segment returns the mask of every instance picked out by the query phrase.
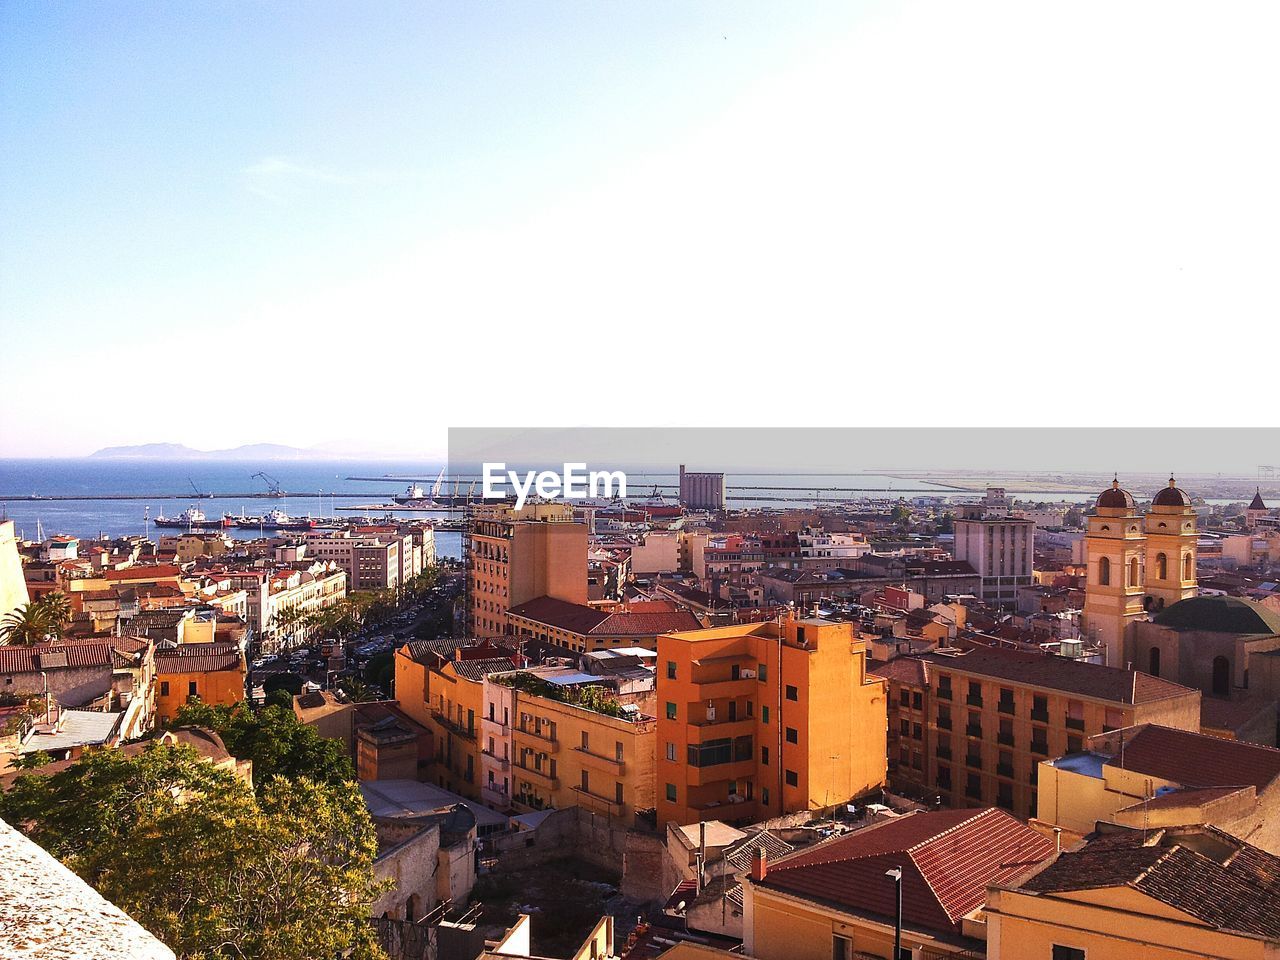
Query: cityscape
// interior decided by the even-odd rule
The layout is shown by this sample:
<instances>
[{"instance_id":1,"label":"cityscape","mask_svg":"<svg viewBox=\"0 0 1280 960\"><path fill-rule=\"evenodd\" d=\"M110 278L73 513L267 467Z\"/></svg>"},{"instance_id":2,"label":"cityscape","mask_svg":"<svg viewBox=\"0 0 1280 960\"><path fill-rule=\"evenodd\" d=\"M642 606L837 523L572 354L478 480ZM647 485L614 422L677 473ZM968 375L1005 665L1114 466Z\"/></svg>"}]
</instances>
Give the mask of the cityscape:
<instances>
[{"instance_id":1,"label":"cityscape","mask_svg":"<svg viewBox=\"0 0 1280 960\"><path fill-rule=\"evenodd\" d=\"M974 476L736 472L653 463L609 497L482 496L476 477L421 463L417 475L353 466L349 507L296 519L285 512L289 464L237 462L229 476L259 478L253 517L217 514L230 491L194 487L186 509L144 516L139 532L100 536L0 523L0 811L6 855L7 949L107 957L242 956L712 960L716 957L1076 958L1111 955L1261 957L1280 947L1280 718L1280 485L1273 468L1188 481L1118 474L1087 495L1010 492L1051 485L1045 477L1010 474L1007 487ZM18 494L5 508L47 509L61 496L83 511L165 495L116 489L106 498ZM141 469L158 476L212 469L198 461L149 460ZM271 895L234 892L275 876ZM1089 480L1057 476L1063 491Z\"/></svg>"}]
</instances>

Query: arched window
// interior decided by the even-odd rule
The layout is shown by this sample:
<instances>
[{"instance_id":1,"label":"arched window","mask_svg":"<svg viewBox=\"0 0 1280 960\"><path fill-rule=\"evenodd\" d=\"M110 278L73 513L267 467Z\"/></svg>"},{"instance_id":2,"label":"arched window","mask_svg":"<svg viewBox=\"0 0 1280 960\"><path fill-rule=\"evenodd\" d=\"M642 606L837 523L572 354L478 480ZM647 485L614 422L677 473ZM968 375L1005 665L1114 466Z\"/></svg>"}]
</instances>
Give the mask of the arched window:
<instances>
[{"instance_id":1,"label":"arched window","mask_svg":"<svg viewBox=\"0 0 1280 960\"><path fill-rule=\"evenodd\" d=\"M1137 586L1139 582L1139 560L1135 557L1130 559L1128 566L1128 580L1127 585L1131 587Z\"/></svg>"},{"instance_id":2,"label":"arched window","mask_svg":"<svg viewBox=\"0 0 1280 960\"><path fill-rule=\"evenodd\" d=\"M1229 696L1230 686L1230 665L1226 657L1219 656L1214 658L1212 666L1212 691L1215 696Z\"/></svg>"},{"instance_id":3,"label":"arched window","mask_svg":"<svg viewBox=\"0 0 1280 960\"><path fill-rule=\"evenodd\" d=\"M1183 558L1183 568L1182 579L1188 581L1195 578L1194 559L1192 553L1186 553Z\"/></svg>"},{"instance_id":4,"label":"arched window","mask_svg":"<svg viewBox=\"0 0 1280 960\"><path fill-rule=\"evenodd\" d=\"M1152 646L1149 651L1149 667L1148 672L1151 676L1160 677L1160 664L1161 655L1160 647Z\"/></svg>"},{"instance_id":5,"label":"arched window","mask_svg":"<svg viewBox=\"0 0 1280 960\"><path fill-rule=\"evenodd\" d=\"M1156 579L1162 581L1168 579L1168 562L1166 554L1162 552L1156 556Z\"/></svg>"},{"instance_id":6,"label":"arched window","mask_svg":"<svg viewBox=\"0 0 1280 960\"><path fill-rule=\"evenodd\" d=\"M1111 581L1111 566L1109 558L1103 557L1099 560L1098 576L1100 585L1109 585Z\"/></svg>"}]
</instances>

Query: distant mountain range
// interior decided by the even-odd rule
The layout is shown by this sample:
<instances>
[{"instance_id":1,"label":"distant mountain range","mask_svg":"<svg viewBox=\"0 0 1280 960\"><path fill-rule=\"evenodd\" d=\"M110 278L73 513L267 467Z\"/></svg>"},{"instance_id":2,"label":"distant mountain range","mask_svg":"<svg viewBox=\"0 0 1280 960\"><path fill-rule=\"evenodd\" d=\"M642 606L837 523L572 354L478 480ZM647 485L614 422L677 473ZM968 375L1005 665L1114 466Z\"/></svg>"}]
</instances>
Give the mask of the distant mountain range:
<instances>
[{"instance_id":1,"label":"distant mountain range","mask_svg":"<svg viewBox=\"0 0 1280 960\"><path fill-rule=\"evenodd\" d=\"M176 443L149 443L138 445L105 447L91 454L91 458L142 459L160 459L167 460L190 459L255 460L272 460L339 459L361 456L356 453L334 449L329 445L313 448L300 448L286 445L266 443L248 444L229 449L211 450L200 450Z\"/></svg>"}]
</instances>

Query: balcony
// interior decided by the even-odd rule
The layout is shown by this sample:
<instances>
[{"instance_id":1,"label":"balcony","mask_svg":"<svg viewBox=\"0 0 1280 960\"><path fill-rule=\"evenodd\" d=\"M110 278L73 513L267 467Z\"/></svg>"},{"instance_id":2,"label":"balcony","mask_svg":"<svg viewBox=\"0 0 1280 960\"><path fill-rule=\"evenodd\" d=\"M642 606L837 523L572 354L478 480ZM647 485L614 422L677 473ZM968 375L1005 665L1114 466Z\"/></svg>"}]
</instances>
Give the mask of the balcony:
<instances>
[{"instance_id":1,"label":"balcony","mask_svg":"<svg viewBox=\"0 0 1280 960\"><path fill-rule=\"evenodd\" d=\"M756 722L755 717L745 717L740 715L731 720L723 711L717 711L715 719L707 719L703 716L688 720L686 735L688 742L696 744L709 739L717 739L748 735L755 732Z\"/></svg>"},{"instance_id":2,"label":"balcony","mask_svg":"<svg viewBox=\"0 0 1280 960\"><path fill-rule=\"evenodd\" d=\"M697 685L697 691L699 698L703 701L709 700L732 699L751 696L756 692L756 680L746 677L734 680L729 678L700 682L695 678L693 682Z\"/></svg>"},{"instance_id":3,"label":"balcony","mask_svg":"<svg viewBox=\"0 0 1280 960\"><path fill-rule=\"evenodd\" d=\"M559 778L551 776L549 770L538 770L532 767L527 767L515 763L512 768L514 774L525 782L543 787L550 790L556 789L559 784Z\"/></svg>"},{"instance_id":4,"label":"balcony","mask_svg":"<svg viewBox=\"0 0 1280 960\"><path fill-rule=\"evenodd\" d=\"M435 721L449 732L462 738L473 741L476 741L476 732L474 728L467 728L458 723L442 712L438 711L432 711L432 717Z\"/></svg>"},{"instance_id":5,"label":"balcony","mask_svg":"<svg viewBox=\"0 0 1280 960\"><path fill-rule=\"evenodd\" d=\"M738 780L752 777L756 774L757 768L755 757L706 766L685 766L685 781L691 786L703 786L715 783Z\"/></svg>"},{"instance_id":6,"label":"balcony","mask_svg":"<svg viewBox=\"0 0 1280 960\"><path fill-rule=\"evenodd\" d=\"M620 817L623 812L623 805L612 799L599 795L579 785L572 788L575 794L578 805L602 814L613 817Z\"/></svg>"},{"instance_id":7,"label":"balcony","mask_svg":"<svg viewBox=\"0 0 1280 960\"><path fill-rule=\"evenodd\" d=\"M1084 720L1081 718L1077 718L1067 717L1065 722L1068 729L1083 731L1085 726Z\"/></svg>"},{"instance_id":8,"label":"balcony","mask_svg":"<svg viewBox=\"0 0 1280 960\"><path fill-rule=\"evenodd\" d=\"M516 727L513 731L514 738L518 750L520 743L539 752L551 754L558 752L559 746L558 740L552 738L548 727L541 728L547 732L541 732L533 727Z\"/></svg>"},{"instance_id":9,"label":"balcony","mask_svg":"<svg viewBox=\"0 0 1280 960\"><path fill-rule=\"evenodd\" d=\"M584 767L595 770L617 777L622 777L625 766L625 762L616 758L591 752L589 749L579 746L572 749L580 759Z\"/></svg>"},{"instance_id":10,"label":"balcony","mask_svg":"<svg viewBox=\"0 0 1280 960\"><path fill-rule=\"evenodd\" d=\"M492 766L496 769L504 772L508 770L510 766L510 762L509 758L498 757L496 754L491 753L486 750L482 750L481 753L484 764Z\"/></svg>"}]
</instances>

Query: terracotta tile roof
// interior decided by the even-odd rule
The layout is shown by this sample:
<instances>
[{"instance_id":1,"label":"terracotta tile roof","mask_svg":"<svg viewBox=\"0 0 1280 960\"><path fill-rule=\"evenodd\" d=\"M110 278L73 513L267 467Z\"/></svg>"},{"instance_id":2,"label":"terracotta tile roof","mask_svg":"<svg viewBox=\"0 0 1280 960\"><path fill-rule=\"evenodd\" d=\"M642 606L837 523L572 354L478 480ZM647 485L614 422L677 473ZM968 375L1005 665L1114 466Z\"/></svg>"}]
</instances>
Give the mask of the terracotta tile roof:
<instances>
[{"instance_id":1,"label":"terracotta tile roof","mask_svg":"<svg viewBox=\"0 0 1280 960\"><path fill-rule=\"evenodd\" d=\"M1076 852L1063 854L1055 862L1020 887L1030 893L1049 894L1110 887L1126 886L1214 927L1274 939L1280 938L1280 859L1210 826L1148 832L1132 830L1093 839Z\"/></svg>"},{"instance_id":2,"label":"terracotta tile roof","mask_svg":"<svg viewBox=\"0 0 1280 960\"><path fill-rule=\"evenodd\" d=\"M172 674L214 672L241 670L242 662L238 647L233 643L195 643L159 648L155 655L156 674Z\"/></svg>"},{"instance_id":3,"label":"terracotta tile roof","mask_svg":"<svg viewBox=\"0 0 1280 960\"><path fill-rule=\"evenodd\" d=\"M1071 660L1067 658L985 647L976 647L955 655L936 653L920 655L920 659L936 668L1045 688L1084 697L1126 704L1142 704L1196 693L1191 688L1135 671Z\"/></svg>"},{"instance_id":4,"label":"terracotta tile roof","mask_svg":"<svg viewBox=\"0 0 1280 960\"><path fill-rule=\"evenodd\" d=\"M901 866L904 923L914 929L960 934L960 919L984 903L988 884L1008 884L1052 855L1053 843L1001 810L989 808L918 813L886 822L813 847L769 865L762 886L805 897L853 913L889 917L894 915L894 884L884 875L887 870Z\"/></svg>"},{"instance_id":5,"label":"terracotta tile roof","mask_svg":"<svg viewBox=\"0 0 1280 960\"><path fill-rule=\"evenodd\" d=\"M1280 750L1263 746L1155 725L1148 725L1140 729L1133 737L1124 739L1122 748L1106 764L1173 782L1188 787L1208 787L1253 785L1261 793L1280 776Z\"/></svg>"},{"instance_id":6,"label":"terracotta tile roof","mask_svg":"<svg viewBox=\"0 0 1280 960\"><path fill-rule=\"evenodd\" d=\"M928 677L927 665L920 658L912 656L903 656L887 661L868 662L867 669L869 673L879 677L912 686L921 687L926 684Z\"/></svg>"},{"instance_id":7,"label":"terracotta tile roof","mask_svg":"<svg viewBox=\"0 0 1280 960\"><path fill-rule=\"evenodd\" d=\"M0 672L9 675L56 669L80 669L111 666L113 659L112 645L106 641L86 642L45 643L32 646L0 645Z\"/></svg>"},{"instance_id":8,"label":"terracotta tile roof","mask_svg":"<svg viewBox=\"0 0 1280 960\"><path fill-rule=\"evenodd\" d=\"M512 660L508 658L491 658L475 660L457 660L451 661L454 673L460 677L477 682L482 681L488 674L512 671L517 669Z\"/></svg>"},{"instance_id":9,"label":"terracotta tile roof","mask_svg":"<svg viewBox=\"0 0 1280 960\"><path fill-rule=\"evenodd\" d=\"M754 851L761 847L765 848L767 856L770 860L782 857L794 851L795 847L775 836L767 830L762 829L753 832L742 840L724 850L724 859L738 871L749 871Z\"/></svg>"},{"instance_id":10,"label":"terracotta tile roof","mask_svg":"<svg viewBox=\"0 0 1280 960\"><path fill-rule=\"evenodd\" d=\"M544 596L526 602L510 609L512 615L578 634L598 636L657 636L664 633L702 628L701 623L688 611L652 610L607 612L591 607Z\"/></svg>"},{"instance_id":11,"label":"terracotta tile roof","mask_svg":"<svg viewBox=\"0 0 1280 960\"><path fill-rule=\"evenodd\" d=\"M103 578L109 581L137 581L175 578L181 576L181 568L176 565L140 565L121 569L109 570L104 571Z\"/></svg>"}]
</instances>

